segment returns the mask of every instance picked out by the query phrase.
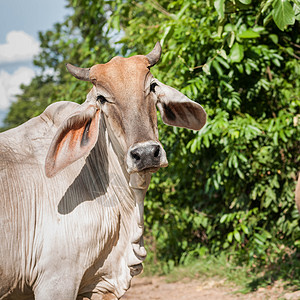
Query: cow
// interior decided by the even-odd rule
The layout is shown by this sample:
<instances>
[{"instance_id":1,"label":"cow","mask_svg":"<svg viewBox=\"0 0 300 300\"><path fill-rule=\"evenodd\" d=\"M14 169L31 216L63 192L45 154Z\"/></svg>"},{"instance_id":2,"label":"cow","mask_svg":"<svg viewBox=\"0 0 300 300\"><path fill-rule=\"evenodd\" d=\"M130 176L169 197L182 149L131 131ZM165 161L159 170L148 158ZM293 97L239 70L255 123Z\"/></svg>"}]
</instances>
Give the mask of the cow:
<instances>
[{"instance_id":1,"label":"cow","mask_svg":"<svg viewBox=\"0 0 300 300\"><path fill-rule=\"evenodd\" d=\"M66 100L49 105L42 114L13 129L0 134L0 242L0 299L70 300L75 299L119 299L130 286L131 278L142 271L142 263L146 256L143 238L144 224L143 220L144 198L151 179L151 174L168 165L166 154L158 138L156 106L165 124L199 131L206 123L206 113L202 106L192 101L175 89L164 84L153 77L149 70L159 61L162 49L158 41L150 54L133 56L128 58L115 57L105 64L97 64L89 68L81 68L67 63L67 70L77 79L90 82L93 86L82 105Z\"/></svg>"}]
</instances>

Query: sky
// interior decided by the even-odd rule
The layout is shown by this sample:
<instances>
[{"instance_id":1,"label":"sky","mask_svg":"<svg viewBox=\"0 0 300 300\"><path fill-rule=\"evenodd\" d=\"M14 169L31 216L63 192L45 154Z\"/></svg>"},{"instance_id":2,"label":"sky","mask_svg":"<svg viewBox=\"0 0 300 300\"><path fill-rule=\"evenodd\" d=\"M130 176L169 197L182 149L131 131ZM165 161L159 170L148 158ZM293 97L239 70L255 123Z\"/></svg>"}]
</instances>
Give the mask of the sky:
<instances>
[{"instance_id":1,"label":"sky","mask_svg":"<svg viewBox=\"0 0 300 300\"><path fill-rule=\"evenodd\" d=\"M55 23L63 21L66 15L70 14L70 10L65 7L67 1L63 0L0 0L0 127L11 103L15 99L15 95L21 93L20 84L29 84L37 71L32 62L34 56L40 52L38 36L39 31L51 30Z\"/></svg>"}]
</instances>

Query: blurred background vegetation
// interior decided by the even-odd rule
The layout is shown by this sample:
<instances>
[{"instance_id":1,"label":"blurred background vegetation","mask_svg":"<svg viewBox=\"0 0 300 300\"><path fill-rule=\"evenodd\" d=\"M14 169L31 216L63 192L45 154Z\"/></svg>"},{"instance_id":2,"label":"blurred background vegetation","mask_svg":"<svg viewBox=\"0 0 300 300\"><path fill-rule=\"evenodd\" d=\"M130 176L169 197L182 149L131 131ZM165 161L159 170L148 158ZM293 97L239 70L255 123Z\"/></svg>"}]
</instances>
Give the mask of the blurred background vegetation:
<instances>
[{"instance_id":1,"label":"blurred background vegetation","mask_svg":"<svg viewBox=\"0 0 300 300\"><path fill-rule=\"evenodd\" d=\"M163 53L160 63L151 70L154 76L165 83L174 87L202 105L208 113L208 124L199 132L165 126L159 119L160 139L168 154L169 166L153 176L145 202L146 242L149 254L148 260L151 270L168 273L178 264L188 264L199 258L222 255L238 264L246 264L252 271L263 266L269 281L282 277L300 286L300 238L299 215L295 206L294 195L297 173L300 169L300 69L299 0L232 0L200 1L188 0L162 1L148 0L140 1L118 0L114 1L96 0L67 0L66 5L73 8L73 13L62 23L55 24L52 31L40 32L41 52L34 63L44 71L43 75L34 78L30 85L22 87L23 93L11 107L3 129L14 127L39 114L52 102L64 100L83 102L92 84L79 81L66 72L65 63L69 62L82 67L89 67L97 63L105 63L116 55L128 56L149 53L157 41L162 43Z\"/></svg>"}]
</instances>

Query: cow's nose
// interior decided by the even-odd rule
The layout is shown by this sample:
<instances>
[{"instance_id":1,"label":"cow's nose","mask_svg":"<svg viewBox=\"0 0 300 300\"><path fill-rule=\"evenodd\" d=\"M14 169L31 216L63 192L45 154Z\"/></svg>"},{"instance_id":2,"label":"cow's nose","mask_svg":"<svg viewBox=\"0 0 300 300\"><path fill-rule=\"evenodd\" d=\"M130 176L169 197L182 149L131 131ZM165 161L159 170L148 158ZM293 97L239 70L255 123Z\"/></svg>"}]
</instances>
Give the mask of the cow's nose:
<instances>
[{"instance_id":1,"label":"cow's nose","mask_svg":"<svg viewBox=\"0 0 300 300\"><path fill-rule=\"evenodd\" d=\"M151 161L152 163L159 162L160 160L160 152L161 154L160 147L161 149L160 145L158 145L154 144L154 145L145 146L141 146L133 149L130 151L130 154L133 160L136 164L140 164L147 163L147 160Z\"/></svg>"},{"instance_id":2,"label":"cow's nose","mask_svg":"<svg viewBox=\"0 0 300 300\"><path fill-rule=\"evenodd\" d=\"M161 167L165 167L168 163L166 157L165 151L159 143L155 142L146 142L144 143L140 143L136 144L129 148L127 158L127 162L128 172L131 173L143 171L148 172L153 172L157 171Z\"/></svg>"}]
</instances>

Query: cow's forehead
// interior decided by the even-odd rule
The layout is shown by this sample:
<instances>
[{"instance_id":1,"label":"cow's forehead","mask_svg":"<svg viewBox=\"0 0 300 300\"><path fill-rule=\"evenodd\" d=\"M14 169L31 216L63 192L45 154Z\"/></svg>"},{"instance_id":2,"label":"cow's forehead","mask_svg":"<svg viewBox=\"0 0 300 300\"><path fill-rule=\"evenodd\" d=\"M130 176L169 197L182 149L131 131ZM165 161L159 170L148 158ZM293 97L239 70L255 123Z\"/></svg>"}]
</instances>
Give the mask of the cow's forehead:
<instances>
[{"instance_id":1,"label":"cow's forehead","mask_svg":"<svg viewBox=\"0 0 300 300\"><path fill-rule=\"evenodd\" d=\"M148 67L149 63L148 59L142 55L137 55L127 58L120 57L118 56L113 58L108 62L104 64L98 64L93 66L90 71L90 78L92 81L95 80L100 83L107 79L108 80L121 81L125 80L127 81L131 79L135 78L136 81L139 77L144 78L149 71Z\"/></svg>"}]
</instances>

